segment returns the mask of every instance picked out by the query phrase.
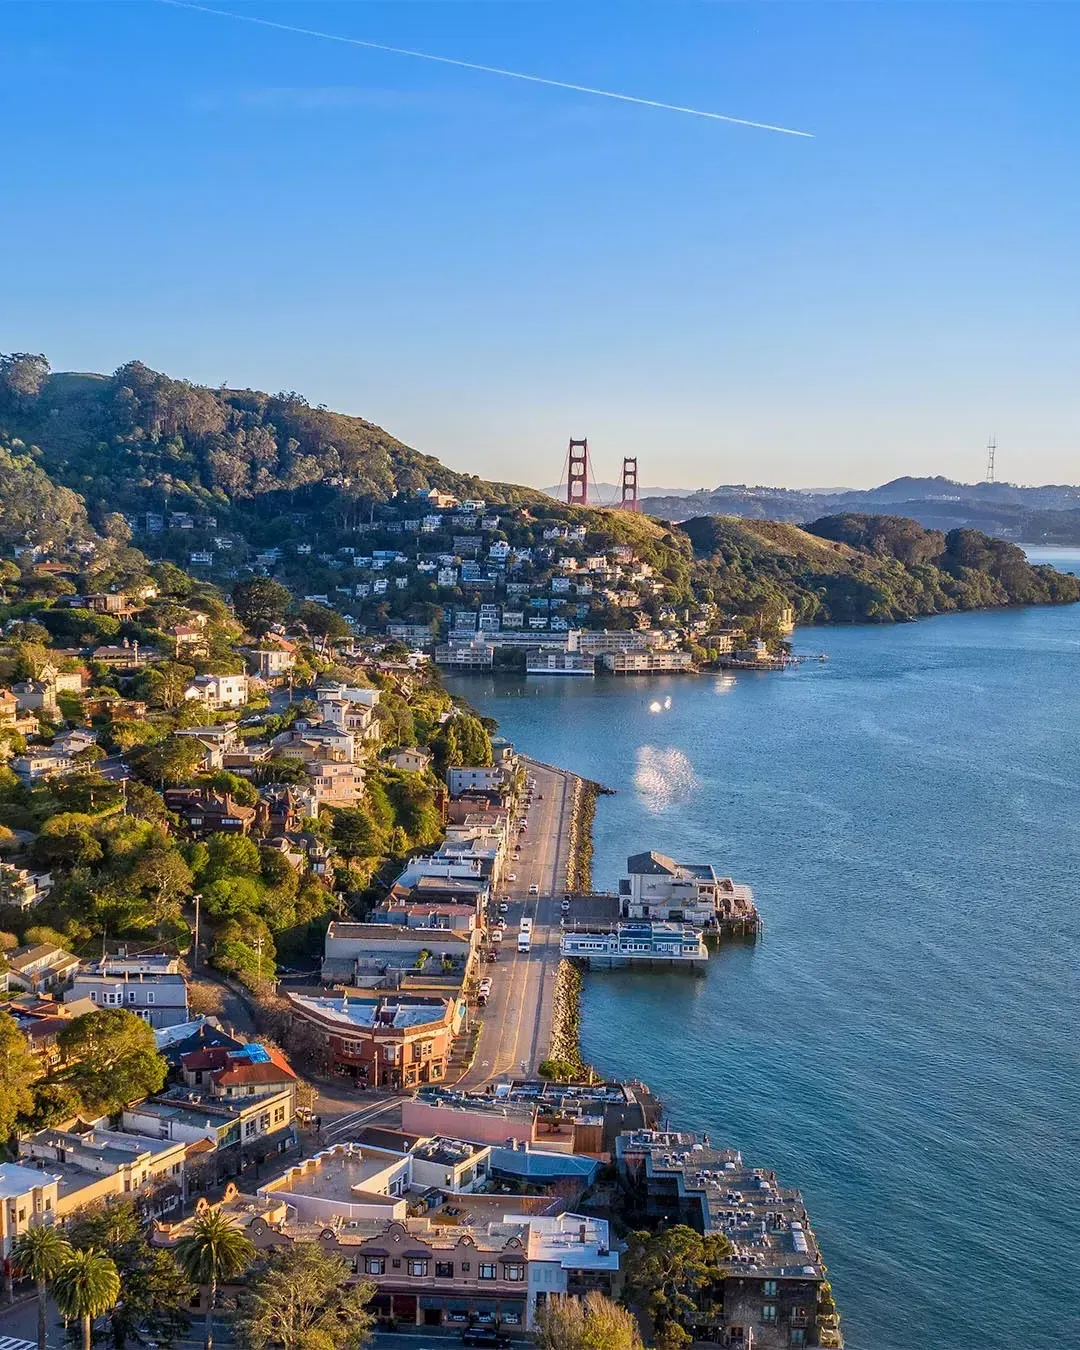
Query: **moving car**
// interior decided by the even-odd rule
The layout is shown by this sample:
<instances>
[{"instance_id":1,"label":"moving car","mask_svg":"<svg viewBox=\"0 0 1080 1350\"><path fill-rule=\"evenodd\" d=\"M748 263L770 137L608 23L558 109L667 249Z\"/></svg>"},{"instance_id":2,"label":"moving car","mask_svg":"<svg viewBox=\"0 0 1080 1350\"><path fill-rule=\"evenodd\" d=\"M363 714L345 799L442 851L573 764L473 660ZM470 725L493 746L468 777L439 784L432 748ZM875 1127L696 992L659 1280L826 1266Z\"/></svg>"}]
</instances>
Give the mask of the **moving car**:
<instances>
[{"instance_id":1,"label":"moving car","mask_svg":"<svg viewBox=\"0 0 1080 1350\"><path fill-rule=\"evenodd\" d=\"M520 931L524 933L531 933L533 925L532 919L526 916L521 919L520 926Z\"/></svg>"},{"instance_id":2,"label":"moving car","mask_svg":"<svg viewBox=\"0 0 1080 1350\"><path fill-rule=\"evenodd\" d=\"M529 895L539 895L539 889L538 884L534 884L529 885L528 891Z\"/></svg>"},{"instance_id":3,"label":"moving car","mask_svg":"<svg viewBox=\"0 0 1080 1350\"><path fill-rule=\"evenodd\" d=\"M506 880L510 882L516 882L518 878L516 873L507 873Z\"/></svg>"},{"instance_id":4,"label":"moving car","mask_svg":"<svg viewBox=\"0 0 1080 1350\"><path fill-rule=\"evenodd\" d=\"M564 914L569 912L570 908L570 903L569 899L564 899L561 903L561 910Z\"/></svg>"}]
</instances>

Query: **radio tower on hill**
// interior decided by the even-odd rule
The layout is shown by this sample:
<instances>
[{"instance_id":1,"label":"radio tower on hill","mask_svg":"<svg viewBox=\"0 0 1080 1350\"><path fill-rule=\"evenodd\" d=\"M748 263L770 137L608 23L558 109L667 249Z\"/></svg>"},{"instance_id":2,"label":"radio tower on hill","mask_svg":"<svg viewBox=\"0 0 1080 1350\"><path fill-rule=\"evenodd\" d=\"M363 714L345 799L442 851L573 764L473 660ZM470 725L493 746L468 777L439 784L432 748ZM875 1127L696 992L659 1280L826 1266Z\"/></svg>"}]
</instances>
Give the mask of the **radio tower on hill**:
<instances>
[{"instance_id":1,"label":"radio tower on hill","mask_svg":"<svg viewBox=\"0 0 1080 1350\"><path fill-rule=\"evenodd\" d=\"M570 439L568 451L567 472L567 505L588 506L588 482L590 474L590 468L587 439L578 440Z\"/></svg>"},{"instance_id":2,"label":"radio tower on hill","mask_svg":"<svg viewBox=\"0 0 1080 1350\"><path fill-rule=\"evenodd\" d=\"M995 464L996 440L993 436L988 440L987 447L987 462L986 481L992 484L995 480Z\"/></svg>"}]
</instances>

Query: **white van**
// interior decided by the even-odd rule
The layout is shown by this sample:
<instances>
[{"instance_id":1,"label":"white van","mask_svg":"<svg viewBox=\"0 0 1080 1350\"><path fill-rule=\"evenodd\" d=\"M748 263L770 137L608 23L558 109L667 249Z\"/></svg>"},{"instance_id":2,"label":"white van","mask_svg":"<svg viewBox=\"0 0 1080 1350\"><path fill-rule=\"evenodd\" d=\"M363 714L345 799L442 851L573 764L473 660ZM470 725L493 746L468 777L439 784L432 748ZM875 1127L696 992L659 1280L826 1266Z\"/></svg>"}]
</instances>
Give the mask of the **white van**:
<instances>
[{"instance_id":1,"label":"white van","mask_svg":"<svg viewBox=\"0 0 1080 1350\"><path fill-rule=\"evenodd\" d=\"M531 932L522 929L518 936L518 942L517 949L519 953L529 953L531 950Z\"/></svg>"}]
</instances>

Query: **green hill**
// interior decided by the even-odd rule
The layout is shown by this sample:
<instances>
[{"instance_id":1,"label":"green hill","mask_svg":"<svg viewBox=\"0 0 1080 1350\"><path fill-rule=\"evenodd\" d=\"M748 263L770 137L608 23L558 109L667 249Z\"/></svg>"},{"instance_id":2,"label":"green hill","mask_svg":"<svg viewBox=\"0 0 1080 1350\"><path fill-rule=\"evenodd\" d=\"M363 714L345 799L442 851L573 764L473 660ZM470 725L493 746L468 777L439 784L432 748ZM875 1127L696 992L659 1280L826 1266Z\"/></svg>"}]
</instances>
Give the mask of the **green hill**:
<instances>
[{"instance_id":1,"label":"green hill","mask_svg":"<svg viewBox=\"0 0 1080 1350\"><path fill-rule=\"evenodd\" d=\"M434 487L464 498L482 498L501 519L494 537L536 556L527 568L529 583L544 588L554 563L542 537L552 523L586 524L585 556L626 544L652 574L628 592L576 607L574 622L629 625L635 609L648 621L671 625L695 606L711 603L720 615L762 616L791 605L802 622L885 622L960 609L1080 600L1080 580L1030 565L1017 546L963 528L942 533L900 516L842 514L824 517L807 526L713 515L671 526L643 514L566 507L539 491L455 472L369 421L311 406L300 394L206 387L170 377L133 360L111 374L52 373L44 356L14 354L0 357L0 545L10 551L24 542L71 550L93 535L112 543L104 552L116 569L132 571L140 556L122 548L128 531L118 511L137 521L148 512L189 512L199 517L197 530L152 536L154 552L186 565L189 549L217 549L212 581L234 579L250 568L258 548L317 540L314 559L291 547L284 578L297 594L341 590L337 556L350 551L360 524L372 547L400 547L403 518L418 514L411 491ZM430 622L446 598L433 583L410 573L388 601L343 604L353 617L379 631L389 616ZM463 578L453 603L479 602ZM455 552L452 525L435 552ZM224 532L235 536L220 548L212 540Z\"/></svg>"},{"instance_id":2,"label":"green hill","mask_svg":"<svg viewBox=\"0 0 1080 1350\"><path fill-rule=\"evenodd\" d=\"M681 525L694 548L696 585L740 614L765 609L779 600L792 604L800 622L888 622L961 610L1026 604L1069 603L1080 599L1080 579L1047 567L1030 565L1020 547L972 530L958 529L942 534L905 517L850 514L824 517L804 527L784 523L717 516L697 518Z\"/></svg>"}]
</instances>

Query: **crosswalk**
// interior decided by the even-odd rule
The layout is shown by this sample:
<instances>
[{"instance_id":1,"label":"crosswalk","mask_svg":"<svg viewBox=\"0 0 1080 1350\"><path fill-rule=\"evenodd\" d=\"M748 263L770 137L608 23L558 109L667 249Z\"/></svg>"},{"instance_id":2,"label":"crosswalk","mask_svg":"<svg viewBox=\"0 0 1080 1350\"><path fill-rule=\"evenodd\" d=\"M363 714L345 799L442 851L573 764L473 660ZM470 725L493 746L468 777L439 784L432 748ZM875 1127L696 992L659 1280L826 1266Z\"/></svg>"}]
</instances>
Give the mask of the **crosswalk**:
<instances>
[{"instance_id":1,"label":"crosswalk","mask_svg":"<svg viewBox=\"0 0 1080 1350\"><path fill-rule=\"evenodd\" d=\"M0 1350L37 1350L37 1342L9 1336L0 1336Z\"/></svg>"}]
</instances>

